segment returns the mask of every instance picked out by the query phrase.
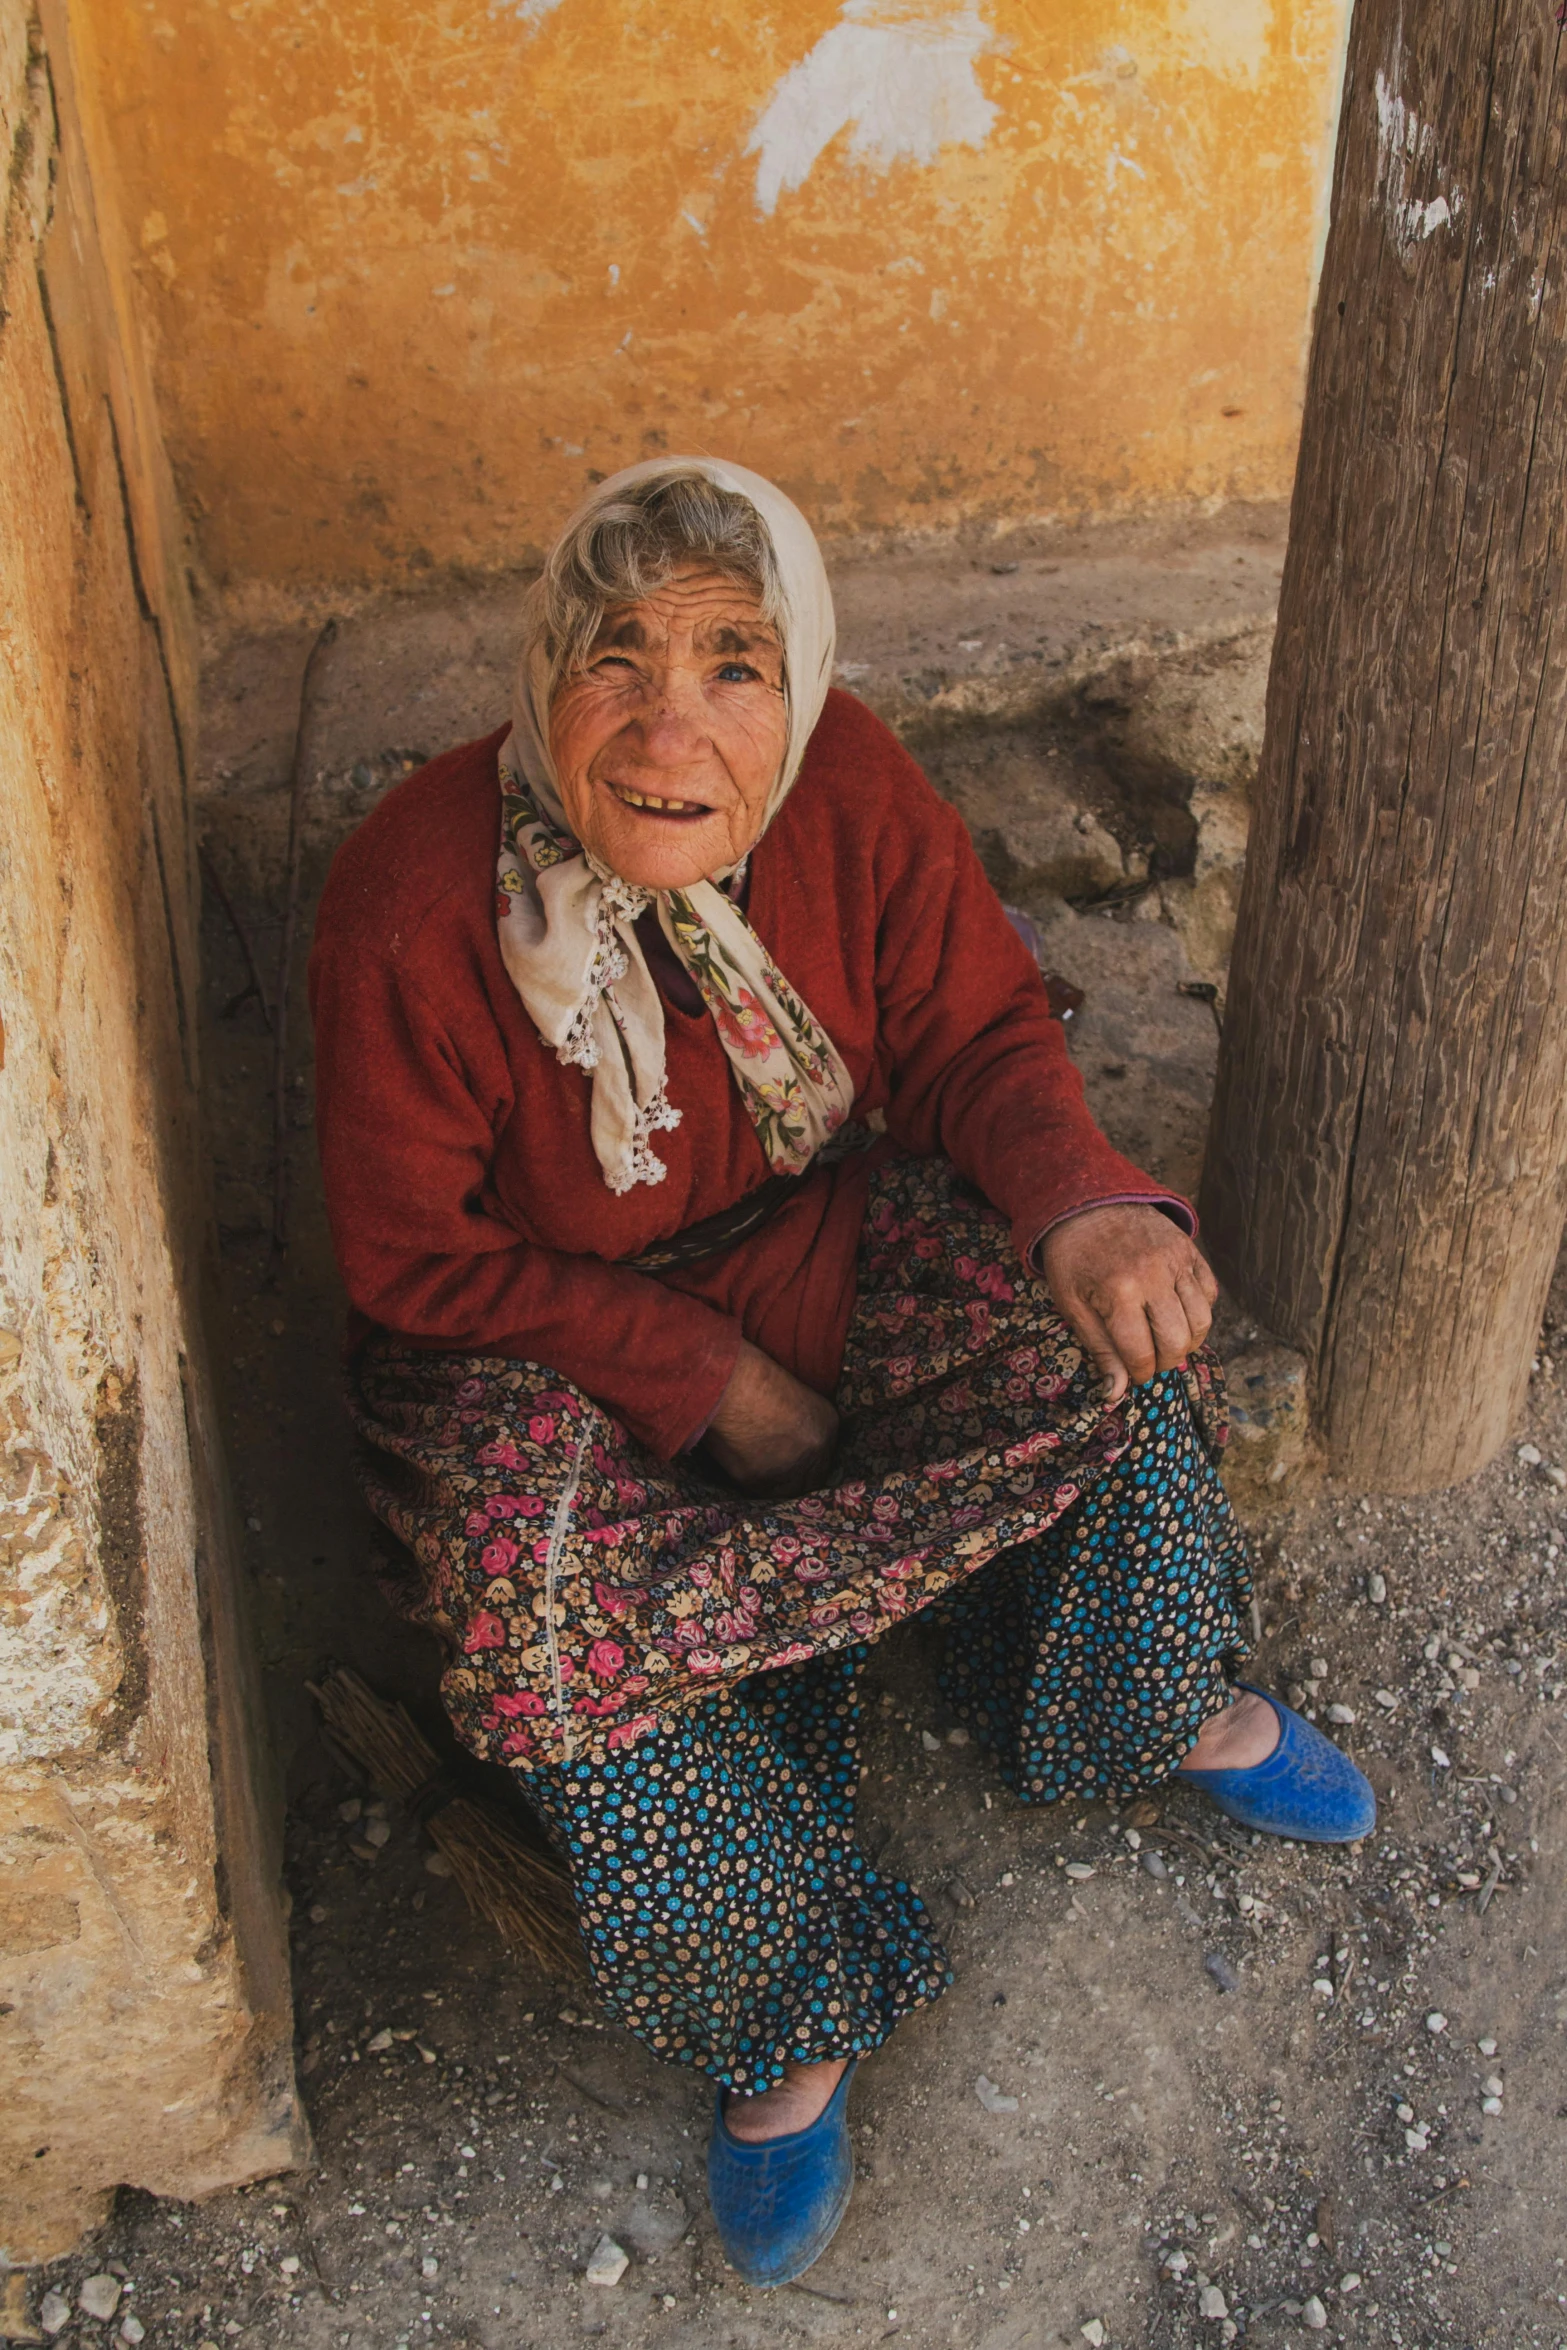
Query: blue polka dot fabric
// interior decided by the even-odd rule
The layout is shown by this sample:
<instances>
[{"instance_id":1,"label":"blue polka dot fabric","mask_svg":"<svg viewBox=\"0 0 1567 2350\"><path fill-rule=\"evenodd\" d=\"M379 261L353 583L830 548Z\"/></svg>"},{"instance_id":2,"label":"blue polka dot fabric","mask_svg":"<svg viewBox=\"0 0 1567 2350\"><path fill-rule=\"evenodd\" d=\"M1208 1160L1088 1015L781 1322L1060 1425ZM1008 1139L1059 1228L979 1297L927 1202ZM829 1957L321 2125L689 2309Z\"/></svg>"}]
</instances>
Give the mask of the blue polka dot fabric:
<instances>
[{"instance_id":1,"label":"blue polka dot fabric","mask_svg":"<svg viewBox=\"0 0 1567 2350\"><path fill-rule=\"evenodd\" d=\"M940 1996L952 1973L925 1907L910 1884L879 1871L854 1842L864 1644L717 1690L695 1712L667 1718L625 1750L597 1759L521 1769L518 1775L567 1856L600 2007L662 2058L696 2067L733 2090L756 2093L778 2083L789 2061L811 2063L874 2050L908 2013ZM945 1630L944 1693L1012 1789L1028 1803L1092 1794L1122 1796L1163 1781L1194 1742L1203 1721L1230 1701L1229 1679L1243 1654L1250 1581L1243 1539L1192 1417L1186 1384L1174 1373L1142 1390L1136 1441L1044 1536L1004 1552L932 1611Z\"/></svg>"}]
</instances>

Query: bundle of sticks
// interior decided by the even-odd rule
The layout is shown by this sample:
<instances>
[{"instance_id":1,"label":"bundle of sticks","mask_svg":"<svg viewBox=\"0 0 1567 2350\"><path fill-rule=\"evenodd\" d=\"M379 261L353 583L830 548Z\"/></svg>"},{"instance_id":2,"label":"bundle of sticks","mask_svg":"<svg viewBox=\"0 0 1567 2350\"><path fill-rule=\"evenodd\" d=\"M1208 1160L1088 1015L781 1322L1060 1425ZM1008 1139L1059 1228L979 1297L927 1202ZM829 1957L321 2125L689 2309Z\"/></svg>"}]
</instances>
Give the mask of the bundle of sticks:
<instances>
[{"instance_id":1,"label":"bundle of sticks","mask_svg":"<svg viewBox=\"0 0 1567 2350\"><path fill-rule=\"evenodd\" d=\"M333 1665L318 1683L306 1684L319 1705L330 1740L383 1798L401 1803L423 1825L474 1912L489 1921L509 1946L527 1953L552 1976L580 1978L587 1972L566 1876L556 1861L480 1796L464 1790L401 1705L380 1700L353 1670Z\"/></svg>"}]
</instances>

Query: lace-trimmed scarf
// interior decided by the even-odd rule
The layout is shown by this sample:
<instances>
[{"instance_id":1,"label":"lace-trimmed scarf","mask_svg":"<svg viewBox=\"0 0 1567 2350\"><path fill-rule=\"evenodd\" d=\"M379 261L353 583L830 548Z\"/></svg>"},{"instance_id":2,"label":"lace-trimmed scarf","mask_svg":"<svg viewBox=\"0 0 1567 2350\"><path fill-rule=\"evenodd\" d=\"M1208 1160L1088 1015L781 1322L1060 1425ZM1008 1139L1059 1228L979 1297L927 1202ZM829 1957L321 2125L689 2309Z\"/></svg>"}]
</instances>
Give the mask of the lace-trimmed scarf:
<instances>
[{"instance_id":1,"label":"lace-trimmed scarf","mask_svg":"<svg viewBox=\"0 0 1567 2350\"><path fill-rule=\"evenodd\" d=\"M582 848L567 828L548 745L549 664L541 642L527 641L521 652L511 732L501 748L502 834L498 865L498 939L506 969L540 1034L563 1064L579 1066L592 1078L590 1137L606 1183L616 1193L665 1178L651 1136L679 1125L682 1112L666 1095L664 1008L634 929L639 915L653 903L664 935L701 992L772 1171L801 1174L851 1110L853 1085L836 1047L776 965L723 884L737 877L727 870L684 889L654 892L625 882ZM830 591L815 539L801 513L773 485L744 469L709 460L664 459L623 470L596 487L568 526L650 478L695 472L750 501L769 533L783 589L782 633L788 700L788 735L784 759L765 809L762 830L772 821L796 778L830 682L835 632Z\"/></svg>"}]
</instances>

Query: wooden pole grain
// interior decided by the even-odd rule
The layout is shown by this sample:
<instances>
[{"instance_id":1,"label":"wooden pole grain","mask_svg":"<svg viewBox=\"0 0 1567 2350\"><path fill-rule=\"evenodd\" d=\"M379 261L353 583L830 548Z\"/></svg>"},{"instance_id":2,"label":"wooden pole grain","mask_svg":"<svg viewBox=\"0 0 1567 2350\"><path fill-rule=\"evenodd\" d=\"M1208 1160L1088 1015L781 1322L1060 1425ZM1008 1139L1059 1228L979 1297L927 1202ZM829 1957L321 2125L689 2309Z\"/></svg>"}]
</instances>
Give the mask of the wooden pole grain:
<instances>
[{"instance_id":1,"label":"wooden pole grain","mask_svg":"<svg viewBox=\"0 0 1567 2350\"><path fill-rule=\"evenodd\" d=\"M1351 31L1330 228L1319 295L1254 823L1231 975L1202 1203L1218 1267L1251 1309L1307 1353L1331 1468L1361 1487L1420 1492L1469 1476L1505 1441L1522 1400L1567 1206L1567 46L1550 0L1358 0Z\"/></svg>"}]
</instances>

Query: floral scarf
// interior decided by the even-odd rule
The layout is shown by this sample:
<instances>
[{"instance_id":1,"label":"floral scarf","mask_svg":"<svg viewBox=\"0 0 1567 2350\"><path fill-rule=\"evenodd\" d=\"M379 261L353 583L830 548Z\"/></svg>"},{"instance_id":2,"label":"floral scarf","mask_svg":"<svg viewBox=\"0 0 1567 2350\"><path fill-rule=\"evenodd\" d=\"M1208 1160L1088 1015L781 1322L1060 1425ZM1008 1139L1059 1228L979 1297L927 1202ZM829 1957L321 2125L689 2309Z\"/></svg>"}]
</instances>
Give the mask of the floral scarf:
<instances>
[{"instance_id":1,"label":"floral scarf","mask_svg":"<svg viewBox=\"0 0 1567 2350\"><path fill-rule=\"evenodd\" d=\"M541 1035L563 1064L579 1066L592 1077L591 1138L605 1181L614 1193L662 1180L668 1170L650 1145L653 1133L676 1127L682 1114L666 1095L663 1006L635 932L638 916L653 903L663 933L701 992L772 1171L801 1174L852 1108L853 1084L836 1047L770 957L717 875L681 890L654 892L626 883L586 853L566 827L548 746L548 659L540 642L529 640L522 649L512 731L501 747L502 832L498 865L497 936L508 974ZM695 472L752 501L770 535L784 590L783 630L790 727L785 757L764 812L764 831L794 782L829 686L834 638L831 595L814 537L798 510L772 485L742 469L704 459L667 459L626 469L595 488L588 510L651 478Z\"/></svg>"}]
</instances>

